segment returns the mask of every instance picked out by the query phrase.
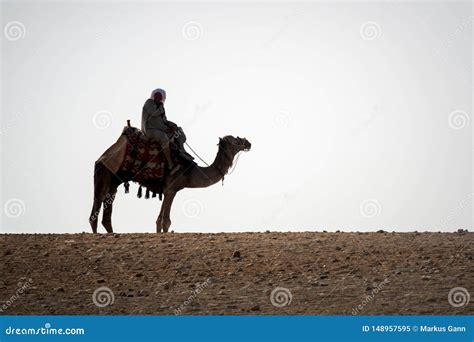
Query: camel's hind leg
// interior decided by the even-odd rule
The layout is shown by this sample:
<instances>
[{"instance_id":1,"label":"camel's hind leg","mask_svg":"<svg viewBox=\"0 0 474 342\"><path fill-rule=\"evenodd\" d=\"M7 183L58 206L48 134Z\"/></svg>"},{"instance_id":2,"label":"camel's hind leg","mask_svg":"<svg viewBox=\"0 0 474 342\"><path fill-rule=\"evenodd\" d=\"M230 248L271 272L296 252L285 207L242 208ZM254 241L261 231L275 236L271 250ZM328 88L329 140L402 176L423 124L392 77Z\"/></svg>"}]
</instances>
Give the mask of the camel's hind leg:
<instances>
[{"instance_id":1,"label":"camel's hind leg","mask_svg":"<svg viewBox=\"0 0 474 342\"><path fill-rule=\"evenodd\" d=\"M94 200L91 213L89 218L89 222L91 226L92 230L93 233L97 233L98 217L99 215L102 202L94 198Z\"/></svg>"},{"instance_id":2,"label":"camel's hind leg","mask_svg":"<svg viewBox=\"0 0 474 342\"><path fill-rule=\"evenodd\" d=\"M100 162L96 162L95 166L94 177L94 199L91 213L89 218L89 222L91 226L93 233L97 233L98 218L99 216L102 203L106 198L107 194L109 191L112 180L113 174Z\"/></svg>"},{"instance_id":3,"label":"camel's hind leg","mask_svg":"<svg viewBox=\"0 0 474 342\"><path fill-rule=\"evenodd\" d=\"M156 222L156 232L160 234L162 230L165 233L167 233L171 225L170 214L172 204L176 194L176 192L165 192L164 197L163 204L162 202L161 210Z\"/></svg>"},{"instance_id":4,"label":"camel's hind leg","mask_svg":"<svg viewBox=\"0 0 474 342\"><path fill-rule=\"evenodd\" d=\"M111 218L112 218L113 201L114 201L117 190L116 186L112 185L103 202L104 209L103 212L102 224L105 228L108 233L113 233L112 222Z\"/></svg>"}]
</instances>

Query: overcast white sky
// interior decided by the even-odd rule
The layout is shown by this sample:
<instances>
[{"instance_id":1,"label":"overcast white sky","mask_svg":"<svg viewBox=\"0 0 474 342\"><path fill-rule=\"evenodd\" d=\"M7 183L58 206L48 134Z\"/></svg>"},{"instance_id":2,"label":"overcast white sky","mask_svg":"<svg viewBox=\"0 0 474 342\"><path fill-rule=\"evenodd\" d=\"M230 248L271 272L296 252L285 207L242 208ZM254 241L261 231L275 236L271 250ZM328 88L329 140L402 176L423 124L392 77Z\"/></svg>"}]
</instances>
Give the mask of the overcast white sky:
<instances>
[{"instance_id":1,"label":"overcast white sky","mask_svg":"<svg viewBox=\"0 0 474 342\"><path fill-rule=\"evenodd\" d=\"M92 203L93 163L118 137L128 118L138 127L143 103L153 88L162 87L168 91L166 106L168 118L185 128L189 144L209 162L216 156L218 137L230 134L248 137L253 150L241 156L234 173L227 177L223 188L220 183L206 189L184 190L177 195L171 214L172 230L179 232L205 232L267 230L445 230L472 227L473 190L472 185L472 4L468 2L376 2L236 3L96 2L2 2L1 7L1 173L2 232L89 232L88 217ZM114 209L113 221L116 232L154 232L160 205L158 199L136 199L136 184L127 195L120 186Z\"/></svg>"}]
</instances>

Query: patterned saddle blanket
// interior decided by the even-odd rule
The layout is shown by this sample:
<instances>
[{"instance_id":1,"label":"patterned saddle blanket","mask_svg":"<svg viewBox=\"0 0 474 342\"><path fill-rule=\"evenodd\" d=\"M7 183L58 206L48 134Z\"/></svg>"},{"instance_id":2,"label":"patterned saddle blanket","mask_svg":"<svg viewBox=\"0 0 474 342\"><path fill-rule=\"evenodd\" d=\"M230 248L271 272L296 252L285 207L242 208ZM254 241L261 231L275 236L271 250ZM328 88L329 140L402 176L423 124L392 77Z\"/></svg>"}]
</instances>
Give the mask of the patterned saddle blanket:
<instances>
[{"instance_id":1,"label":"patterned saddle blanket","mask_svg":"<svg viewBox=\"0 0 474 342\"><path fill-rule=\"evenodd\" d=\"M128 141L125 158L121 167L121 172L127 180L132 180L141 184L151 180L155 180L163 178L166 165L166 161L160 144L153 141L148 140L140 130L134 127L125 127L122 134L126 136Z\"/></svg>"},{"instance_id":2,"label":"patterned saddle blanket","mask_svg":"<svg viewBox=\"0 0 474 342\"><path fill-rule=\"evenodd\" d=\"M126 136L128 142L126 148L125 158L117 174L117 175L124 183L126 193L129 193L129 180L140 184L137 196L142 198L142 186L146 188L146 193L145 198L149 198L152 191L154 197L158 194L161 201L164 183L164 179L168 174L164 172L167 170L167 162L160 144L149 140L138 128L127 126L123 129L122 135ZM175 164L178 163L182 166L182 172L186 173L196 164L191 157L185 152L179 150L178 146L173 142L170 144L171 156Z\"/></svg>"}]
</instances>

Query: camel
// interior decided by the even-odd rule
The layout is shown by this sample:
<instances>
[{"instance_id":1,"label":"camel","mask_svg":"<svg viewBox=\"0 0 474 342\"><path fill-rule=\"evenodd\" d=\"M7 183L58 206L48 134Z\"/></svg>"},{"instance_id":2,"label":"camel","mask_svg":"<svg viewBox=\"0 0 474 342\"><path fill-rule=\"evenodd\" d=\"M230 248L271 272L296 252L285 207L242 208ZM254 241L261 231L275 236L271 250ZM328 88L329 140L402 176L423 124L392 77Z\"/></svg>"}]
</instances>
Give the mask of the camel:
<instances>
[{"instance_id":1,"label":"camel","mask_svg":"<svg viewBox=\"0 0 474 342\"><path fill-rule=\"evenodd\" d=\"M247 139L228 135L219 139L217 154L212 164L206 167L202 167L194 164L189 168L181 168L174 176L167 175L163 182L163 200L160 212L156 221L156 233L167 233L171 225L170 214L172 204L177 192L185 188L203 188L208 187L222 180L232 165L235 157L240 151L249 151L252 145ZM94 198L92 210L89 220L93 233L97 233L98 217L103 204L103 213L102 224L108 233L113 233L112 220L111 221L113 204L118 186L124 182L121 178L118 171L125 157L125 151L128 140L123 134L95 163L94 184ZM126 192L128 183L126 183Z\"/></svg>"}]
</instances>

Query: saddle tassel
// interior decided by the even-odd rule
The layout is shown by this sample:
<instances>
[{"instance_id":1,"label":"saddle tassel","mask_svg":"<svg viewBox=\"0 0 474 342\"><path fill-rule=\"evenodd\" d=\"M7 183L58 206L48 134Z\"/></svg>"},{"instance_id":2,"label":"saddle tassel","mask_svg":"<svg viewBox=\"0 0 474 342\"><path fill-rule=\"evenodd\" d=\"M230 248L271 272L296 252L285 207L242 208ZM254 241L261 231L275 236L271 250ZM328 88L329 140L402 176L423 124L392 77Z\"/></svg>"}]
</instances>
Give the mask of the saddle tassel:
<instances>
[{"instance_id":1,"label":"saddle tassel","mask_svg":"<svg viewBox=\"0 0 474 342\"><path fill-rule=\"evenodd\" d=\"M126 182L124 183L125 193L129 193L129 182Z\"/></svg>"},{"instance_id":2,"label":"saddle tassel","mask_svg":"<svg viewBox=\"0 0 474 342\"><path fill-rule=\"evenodd\" d=\"M149 199L150 197L150 192L148 188L147 188L145 196L145 199Z\"/></svg>"},{"instance_id":3,"label":"saddle tassel","mask_svg":"<svg viewBox=\"0 0 474 342\"><path fill-rule=\"evenodd\" d=\"M140 198L142 197L142 186L140 186L138 190L137 197Z\"/></svg>"}]
</instances>

